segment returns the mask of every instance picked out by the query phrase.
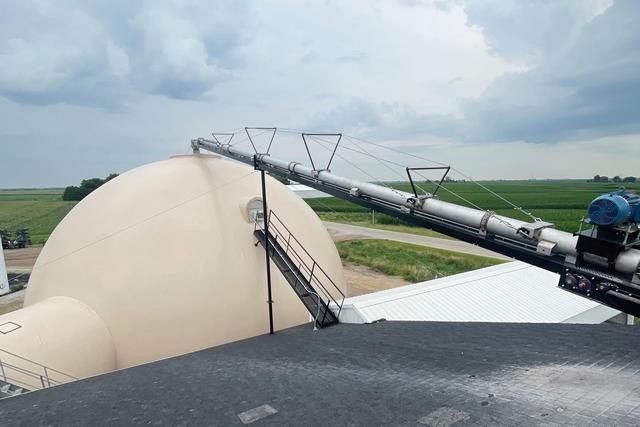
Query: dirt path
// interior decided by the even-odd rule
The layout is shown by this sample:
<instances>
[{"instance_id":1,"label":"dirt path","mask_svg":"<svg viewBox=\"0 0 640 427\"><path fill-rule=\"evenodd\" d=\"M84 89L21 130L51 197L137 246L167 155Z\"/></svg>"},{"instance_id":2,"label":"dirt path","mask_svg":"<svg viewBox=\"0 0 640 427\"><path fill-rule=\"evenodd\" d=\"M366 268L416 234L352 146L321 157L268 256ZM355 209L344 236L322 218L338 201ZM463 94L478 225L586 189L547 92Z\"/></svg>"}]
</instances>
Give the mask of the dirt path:
<instances>
[{"instance_id":1,"label":"dirt path","mask_svg":"<svg viewBox=\"0 0 640 427\"><path fill-rule=\"evenodd\" d=\"M349 297L361 295L387 289L396 288L410 283L400 277L390 276L376 272L364 266L352 263L343 263L344 275L347 286L347 296Z\"/></svg>"},{"instance_id":2,"label":"dirt path","mask_svg":"<svg viewBox=\"0 0 640 427\"><path fill-rule=\"evenodd\" d=\"M384 230L375 229L348 224L336 223L324 221L326 227L334 239L334 241L339 241L359 239L383 239L441 249L469 254L507 260L511 260L511 258L505 256L471 244L457 240L424 236L413 234Z\"/></svg>"},{"instance_id":3,"label":"dirt path","mask_svg":"<svg viewBox=\"0 0 640 427\"><path fill-rule=\"evenodd\" d=\"M20 249L4 250L4 255L9 279L11 284L21 283L25 284L34 265L42 249L41 245L36 246L30 246L24 249ZM26 289L21 290L0 297L0 315L22 308Z\"/></svg>"},{"instance_id":4,"label":"dirt path","mask_svg":"<svg viewBox=\"0 0 640 427\"><path fill-rule=\"evenodd\" d=\"M333 227L334 223L324 222L325 225L334 242L338 242L354 240L371 239L373 238L364 234L356 232L352 232L338 227Z\"/></svg>"},{"instance_id":5,"label":"dirt path","mask_svg":"<svg viewBox=\"0 0 640 427\"><path fill-rule=\"evenodd\" d=\"M35 262L41 251L43 246L38 245L36 246L30 246L24 249L18 249L4 250L4 256L8 272L30 272Z\"/></svg>"}]
</instances>

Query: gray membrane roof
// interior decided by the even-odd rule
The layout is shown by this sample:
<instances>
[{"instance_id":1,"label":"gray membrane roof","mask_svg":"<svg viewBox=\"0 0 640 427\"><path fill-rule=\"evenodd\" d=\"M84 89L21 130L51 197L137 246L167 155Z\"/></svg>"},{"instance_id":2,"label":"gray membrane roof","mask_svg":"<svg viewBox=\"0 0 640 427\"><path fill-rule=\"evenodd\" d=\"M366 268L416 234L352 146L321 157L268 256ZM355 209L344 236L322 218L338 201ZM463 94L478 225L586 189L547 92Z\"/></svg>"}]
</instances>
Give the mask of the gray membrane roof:
<instances>
[{"instance_id":1,"label":"gray membrane roof","mask_svg":"<svg viewBox=\"0 0 640 427\"><path fill-rule=\"evenodd\" d=\"M243 421L255 426L278 425L497 425L640 425L640 327L606 325L394 322L382 322L368 325L339 325L315 332L306 325L149 364L143 365L0 401L0 418L2 425L243 425Z\"/></svg>"}]
</instances>

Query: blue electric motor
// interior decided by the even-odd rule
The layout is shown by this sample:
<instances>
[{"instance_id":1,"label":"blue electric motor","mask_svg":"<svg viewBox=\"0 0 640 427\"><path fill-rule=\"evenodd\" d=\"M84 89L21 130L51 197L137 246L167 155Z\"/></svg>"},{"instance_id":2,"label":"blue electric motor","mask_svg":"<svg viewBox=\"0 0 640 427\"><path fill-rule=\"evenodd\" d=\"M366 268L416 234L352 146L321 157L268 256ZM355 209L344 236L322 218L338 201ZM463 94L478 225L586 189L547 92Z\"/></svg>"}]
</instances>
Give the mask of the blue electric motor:
<instances>
[{"instance_id":1,"label":"blue electric motor","mask_svg":"<svg viewBox=\"0 0 640 427\"><path fill-rule=\"evenodd\" d=\"M636 222L640 223L640 196L630 193L623 189L615 192L599 196L591 202L588 208L588 217L591 223L601 226L613 227L628 222Z\"/></svg>"}]
</instances>

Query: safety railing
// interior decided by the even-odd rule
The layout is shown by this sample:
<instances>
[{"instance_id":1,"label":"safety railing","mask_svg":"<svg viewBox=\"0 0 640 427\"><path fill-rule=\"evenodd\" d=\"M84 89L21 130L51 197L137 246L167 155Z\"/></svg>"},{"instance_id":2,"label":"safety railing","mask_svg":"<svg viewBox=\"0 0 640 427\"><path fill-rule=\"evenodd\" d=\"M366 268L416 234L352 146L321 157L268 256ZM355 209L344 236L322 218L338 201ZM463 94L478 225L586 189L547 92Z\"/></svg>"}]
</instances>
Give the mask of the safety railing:
<instances>
[{"instance_id":1,"label":"safety railing","mask_svg":"<svg viewBox=\"0 0 640 427\"><path fill-rule=\"evenodd\" d=\"M336 319L339 317L346 296L321 266L317 262L313 257L274 211L270 210L266 219L269 223L268 228L271 236L280 246L293 262L304 278L314 289L329 308L333 304L337 309ZM326 309L321 320L324 322L327 314ZM256 223L257 226L264 230L260 224Z\"/></svg>"},{"instance_id":2,"label":"safety railing","mask_svg":"<svg viewBox=\"0 0 640 427\"><path fill-rule=\"evenodd\" d=\"M50 387L77 380L78 378L13 353L0 348L0 377L3 381L28 390L49 388Z\"/></svg>"}]
</instances>

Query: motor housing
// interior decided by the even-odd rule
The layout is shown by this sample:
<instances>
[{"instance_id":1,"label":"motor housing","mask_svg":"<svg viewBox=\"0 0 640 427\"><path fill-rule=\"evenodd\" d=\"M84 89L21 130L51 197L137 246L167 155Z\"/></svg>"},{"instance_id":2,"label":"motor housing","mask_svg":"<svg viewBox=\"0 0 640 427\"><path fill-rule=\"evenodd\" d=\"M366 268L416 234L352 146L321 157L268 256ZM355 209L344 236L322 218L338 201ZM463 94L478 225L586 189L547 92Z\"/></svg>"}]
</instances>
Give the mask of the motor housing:
<instances>
[{"instance_id":1,"label":"motor housing","mask_svg":"<svg viewBox=\"0 0 640 427\"><path fill-rule=\"evenodd\" d=\"M588 208L588 217L591 223L599 226L614 227L627 222L634 223L640 222L640 196L629 192L624 189L599 196L591 202Z\"/></svg>"}]
</instances>

